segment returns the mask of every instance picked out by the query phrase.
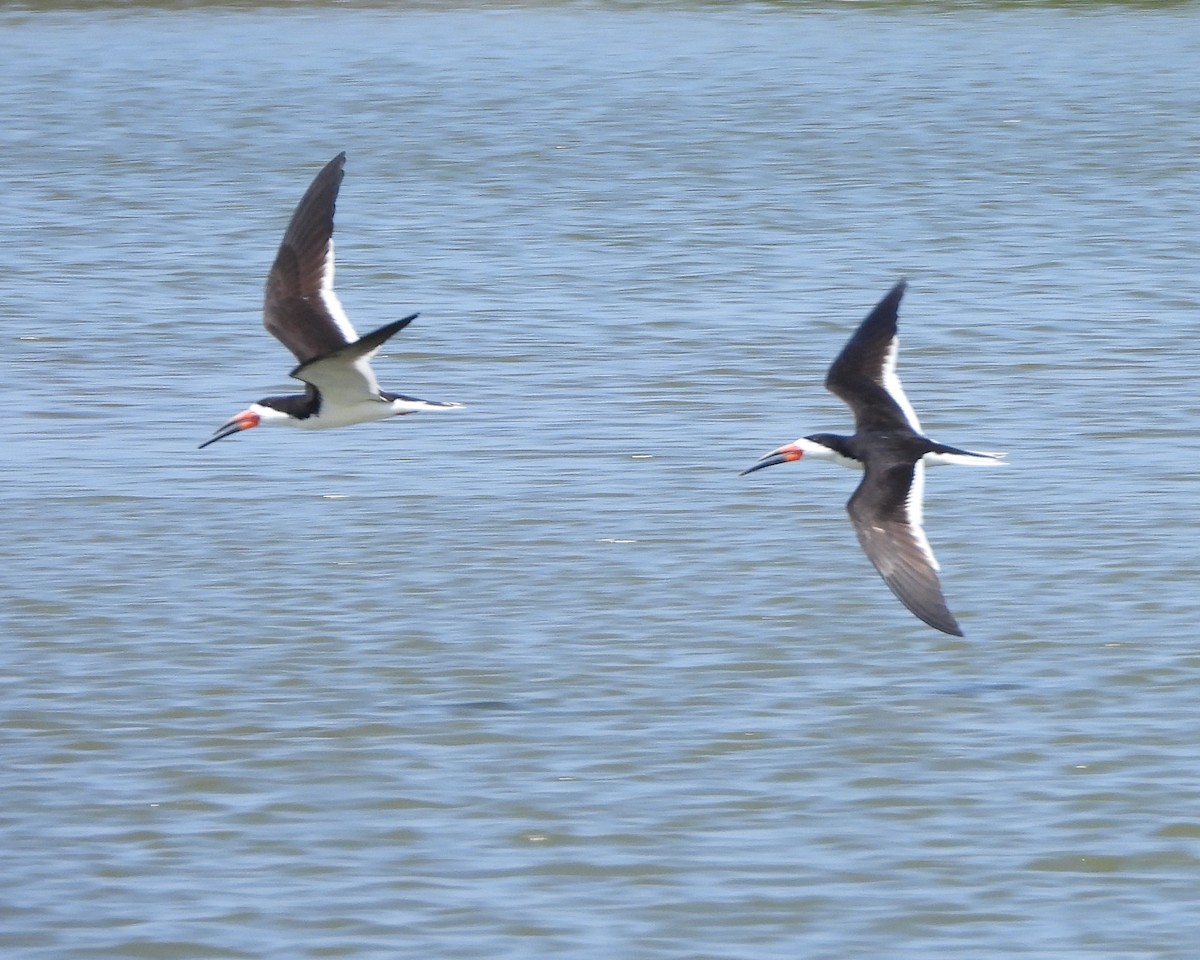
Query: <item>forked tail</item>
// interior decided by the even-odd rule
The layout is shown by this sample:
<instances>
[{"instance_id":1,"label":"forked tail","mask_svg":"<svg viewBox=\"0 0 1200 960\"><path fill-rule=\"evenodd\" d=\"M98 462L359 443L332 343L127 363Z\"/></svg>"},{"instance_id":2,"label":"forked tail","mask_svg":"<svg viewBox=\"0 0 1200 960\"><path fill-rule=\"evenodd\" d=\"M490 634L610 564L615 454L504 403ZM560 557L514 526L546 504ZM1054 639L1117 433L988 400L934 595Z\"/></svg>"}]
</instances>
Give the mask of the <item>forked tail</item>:
<instances>
[{"instance_id":1,"label":"forked tail","mask_svg":"<svg viewBox=\"0 0 1200 960\"><path fill-rule=\"evenodd\" d=\"M1008 455L1003 452L994 452L972 451L953 447L948 445L932 442L932 450L924 455L923 459L926 464L958 464L987 466L992 465L1007 465L1004 458Z\"/></svg>"}]
</instances>

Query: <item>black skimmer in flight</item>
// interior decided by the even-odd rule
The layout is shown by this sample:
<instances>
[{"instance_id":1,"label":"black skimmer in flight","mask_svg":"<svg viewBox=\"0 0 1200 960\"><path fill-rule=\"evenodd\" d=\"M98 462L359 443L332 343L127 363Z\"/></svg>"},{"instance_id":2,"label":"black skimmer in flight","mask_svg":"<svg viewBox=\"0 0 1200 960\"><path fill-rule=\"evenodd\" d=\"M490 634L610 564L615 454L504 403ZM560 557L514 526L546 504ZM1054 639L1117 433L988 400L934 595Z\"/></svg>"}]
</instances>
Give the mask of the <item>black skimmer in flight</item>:
<instances>
[{"instance_id":1,"label":"black skimmer in flight","mask_svg":"<svg viewBox=\"0 0 1200 960\"><path fill-rule=\"evenodd\" d=\"M296 207L266 281L263 322L267 330L295 355L299 363L289 374L307 384L305 394L270 397L260 400L227 421L201 447L258 425L288 425L308 429L324 429L380 420L420 411L460 408L462 404L422 400L381 390L369 362L386 341L416 318L416 313L388 324L360 338L349 321L334 290L334 246L332 238L335 204L344 174L345 152L332 159L317 175Z\"/></svg>"},{"instance_id":2,"label":"black skimmer in flight","mask_svg":"<svg viewBox=\"0 0 1200 960\"><path fill-rule=\"evenodd\" d=\"M969 451L941 444L923 435L917 416L904 394L895 369L898 348L897 313L906 284L900 280L865 319L830 367L824 385L853 410L856 432L851 436L822 433L806 436L767 454L741 474L810 456L864 469L864 477L846 506L862 549L899 600L922 621L950 635L964 635L947 606L938 576L939 567L922 527L924 468L926 464L953 463L986 465L1002 463L1003 454Z\"/></svg>"}]
</instances>

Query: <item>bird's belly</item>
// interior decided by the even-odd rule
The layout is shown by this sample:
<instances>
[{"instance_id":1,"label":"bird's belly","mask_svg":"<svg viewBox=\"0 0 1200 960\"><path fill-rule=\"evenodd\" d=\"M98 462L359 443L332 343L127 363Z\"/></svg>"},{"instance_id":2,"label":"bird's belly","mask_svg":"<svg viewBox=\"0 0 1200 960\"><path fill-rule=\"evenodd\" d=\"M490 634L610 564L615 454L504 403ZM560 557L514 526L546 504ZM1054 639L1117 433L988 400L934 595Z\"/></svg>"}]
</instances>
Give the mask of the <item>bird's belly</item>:
<instances>
[{"instance_id":1,"label":"bird's belly","mask_svg":"<svg viewBox=\"0 0 1200 960\"><path fill-rule=\"evenodd\" d=\"M363 401L350 404L325 404L317 415L297 422L298 426L305 429L326 429L343 427L386 419L395 415L391 404L379 401Z\"/></svg>"}]
</instances>

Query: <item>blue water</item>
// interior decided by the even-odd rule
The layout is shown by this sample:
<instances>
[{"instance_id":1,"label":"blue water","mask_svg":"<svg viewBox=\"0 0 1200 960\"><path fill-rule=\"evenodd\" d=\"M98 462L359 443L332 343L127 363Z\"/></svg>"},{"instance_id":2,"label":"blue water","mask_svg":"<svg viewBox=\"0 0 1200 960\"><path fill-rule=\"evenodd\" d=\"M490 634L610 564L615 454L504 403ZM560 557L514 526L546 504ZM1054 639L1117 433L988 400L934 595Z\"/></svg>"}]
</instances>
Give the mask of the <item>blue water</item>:
<instances>
[{"instance_id":1,"label":"blue water","mask_svg":"<svg viewBox=\"0 0 1200 960\"><path fill-rule=\"evenodd\" d=\"M565 4L7 7L0 11L0 144L4 149L4 482L0 745L0 948L12 958L719 958L729 960L1191 958L1200 939L1198 716L1196 267L1200 7L1194 4ZM907 277L900 373L927 431L953 445L1010 453L1005 470L931 470L925 521L964 640L931 631L898 605L859 551L843 510L856 476L808 462L737 478L762 453L807 432L849 430L848 411L821 387L827 365L857 323L899 276ZM337 214L338 291L360 331L421 310L375 364L384 387L468 408L319 434L262 429L196 451L218 424L256 398L293 389L289 355L260 328L261 285L292 208L320 165L344 148L350 156Z\"/></svg>"}]
</instances>

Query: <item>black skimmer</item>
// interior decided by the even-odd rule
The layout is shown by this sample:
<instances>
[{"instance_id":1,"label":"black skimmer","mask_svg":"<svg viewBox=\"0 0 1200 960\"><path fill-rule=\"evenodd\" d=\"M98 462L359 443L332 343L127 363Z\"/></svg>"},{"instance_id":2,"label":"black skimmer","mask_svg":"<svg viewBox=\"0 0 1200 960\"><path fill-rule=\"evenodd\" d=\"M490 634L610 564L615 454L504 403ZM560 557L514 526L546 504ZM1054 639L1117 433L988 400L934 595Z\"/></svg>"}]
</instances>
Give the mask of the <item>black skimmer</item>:
<instances>
[{"instance_id":1,"label":"black skimmer","mask_svg":"<svg viewBox=\"0 0 1200 960\"><path fill-rule=\"evenodd\" d=\"M806 436L767 454L741 474L810 456L864 469L864 477L846 505L861 547L895 595L916 616L934 628L955 636L963 635L944 598L937 572L939 567L922 527L924 468L926 464L955 463L983 465L1002 463L1004 454L964 450L938 443L923 435L917 416L903 392L895 367L898 349L897 313L906 284L901 279L864 320L830 367L824 385L853 410L856 432L851 436L822 433Z\"/></svg>"},{"instance_id":2,"label":"black skimmer","mask_svg":"<svg viewBox=\"0 0 1200 960\"><path fill-rule=\"evenodd\" d=\"M416 318L416 313L388 324L360 338L352 326L334 290L334 211L347 157L344 152L329 162L317 175L295 209L267 278L264 302L264 324L267 330L295 355L299 363L289 375L306 383L305 394L264 398L228 420L201 447L258 425L288 425L308 429L324 429L380 420L419 411L461 408L462 404L422 400L381 390L369 362L386 341Z\"/></svg>"}]
</instances>

